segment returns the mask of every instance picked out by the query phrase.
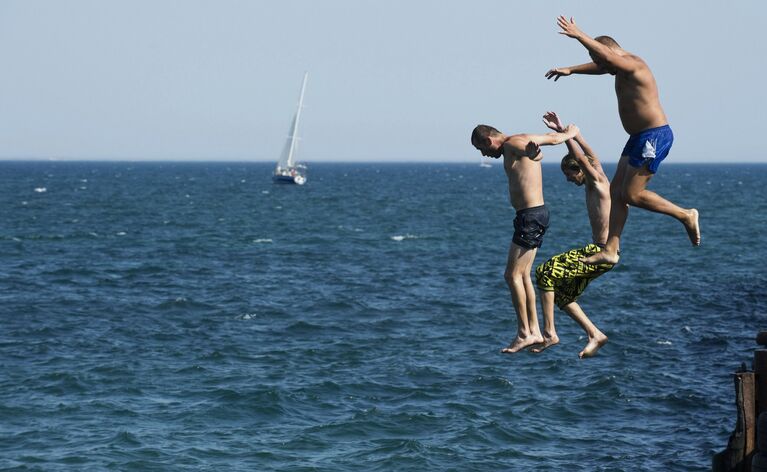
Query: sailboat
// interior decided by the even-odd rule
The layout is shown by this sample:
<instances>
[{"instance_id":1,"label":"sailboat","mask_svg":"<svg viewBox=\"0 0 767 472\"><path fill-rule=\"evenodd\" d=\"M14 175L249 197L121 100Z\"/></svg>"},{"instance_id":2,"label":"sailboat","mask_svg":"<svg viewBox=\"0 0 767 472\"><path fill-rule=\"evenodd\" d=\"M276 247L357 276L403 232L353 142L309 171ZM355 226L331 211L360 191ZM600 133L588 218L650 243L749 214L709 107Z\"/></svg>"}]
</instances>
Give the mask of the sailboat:
<instances>
[{"instance_id":1,"label":"sailboat","mask_svg":"<svg viewBox=\"0 0 767 472\"><path fill-rule=\"evenodd\" d=\"M308 76L308 71L304 76L297 110L293 119L292 126L285 146L273 174L273 182L283 184L296 184L301 185L305 184L307 179L306 172L306 166L295 162L295 158L298 145L298 129L299 121L303 104L305 90Z\"/></svg>"}]
</instances>

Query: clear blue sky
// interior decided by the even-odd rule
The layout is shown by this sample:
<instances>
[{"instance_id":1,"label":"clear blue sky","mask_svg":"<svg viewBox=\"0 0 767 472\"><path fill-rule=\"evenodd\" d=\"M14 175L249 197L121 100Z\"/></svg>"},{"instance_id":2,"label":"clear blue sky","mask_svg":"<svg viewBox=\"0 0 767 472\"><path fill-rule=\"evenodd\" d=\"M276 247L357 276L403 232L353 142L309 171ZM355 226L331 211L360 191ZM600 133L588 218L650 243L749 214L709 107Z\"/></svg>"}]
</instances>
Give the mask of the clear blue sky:
<instances>
[{"instance_id":1,"label":"clear blue sky","mask_svg":"<svg viewBox=\"0 0 767 472\"><path fill-rule=\"evenodd\" d=\"M0 158L231 160L277 160L296 105L303 71L309 71L299 161L477 161L479 154L469 145L470 130L478 123L491 124L508 133L546 131L539 119L545 110L557 110L566 122L575 122L605 161L616 161L626 138L618 119L611 77L565 77L554 84L543 77L548 68L587 62L588 56L578 42L558 34L555 19L558 14L571 15L588 35L610 34L626 49L643 57L653 69L677 141L667 162L766 162L767 154L759 138L767 132L765 74L767 1L678 1L606 2L338 0L220 1L176 0L0 0Z\"/></svg>"}]
</instances>

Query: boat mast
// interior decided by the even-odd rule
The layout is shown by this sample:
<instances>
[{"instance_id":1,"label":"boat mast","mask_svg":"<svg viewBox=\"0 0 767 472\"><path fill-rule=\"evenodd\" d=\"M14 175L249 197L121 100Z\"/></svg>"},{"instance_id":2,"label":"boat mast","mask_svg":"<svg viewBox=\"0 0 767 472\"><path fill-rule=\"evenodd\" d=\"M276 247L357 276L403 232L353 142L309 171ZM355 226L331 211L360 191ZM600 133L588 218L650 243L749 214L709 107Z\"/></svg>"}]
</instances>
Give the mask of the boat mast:
<instances>
[{"instance_id":1,"label":"boat mast","mask_svg":"<svg viewBox=\"0 0 767 472\"><path fill-rule=\"evenodd\" d=\"M305 72L302 85L298 107L294 120L292 132L290 138L291 139L287 162L287 167L294 167L294 154L296 150L298 137L297 135L300 116L303 105L304 95L308 76L308 72Z\"/></svg>"}]
</instances>

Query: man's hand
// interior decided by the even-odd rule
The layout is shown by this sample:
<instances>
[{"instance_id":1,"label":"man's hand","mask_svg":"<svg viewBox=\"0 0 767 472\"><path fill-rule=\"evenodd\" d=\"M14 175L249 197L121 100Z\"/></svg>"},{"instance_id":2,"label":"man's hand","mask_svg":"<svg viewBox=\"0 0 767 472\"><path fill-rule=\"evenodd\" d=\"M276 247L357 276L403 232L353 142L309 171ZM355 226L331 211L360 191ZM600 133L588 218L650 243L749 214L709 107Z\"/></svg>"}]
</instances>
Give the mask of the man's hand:
<instances>
[{"instance_id":1,"label":"man's hand","mask_svg":"<svg viewBox=\"0 0 767 472\"><path fill-rule=\"evenodd\" d=\"M563 30L558 33L563 34L569 37L578 39L577 38L583 34L581 30L577 26L572 16L569 20L563 16L559 16L557 20L558 26Z\"/></svg>"},{"instance_id":2,"label":"man's hand","mask_svg":"<svg viewBox=\"0 0 767 472\"><path fill-rule=\"evenodd\" d=\"M525 151L525 156L533 160L541 153L540 146L533 141L529 141L526 146Z\"/></svg>"},{"instance_id":3,"label":"man's hand","mask_svg":"<svg viewBox=\"0 0 767 472\"><path fill-rule=\"evenodd\" d=\"M572 74L572 70L569 68L556 68L548 71L545 75L547 79L554 78L554 81L557 81L560 77L564 76L568 76Z\"/></svg>"},{"instance_id":4,"label":"man's hand","mask_svg":"<svg viewBox=\"0 0 767 472\"><path fill-rule=\"evenodd\" d=\"M564 132L564 127L560 119L555 112L548 111L543 117L543 121L546 126L551 129L558 132Z\"/></svg>"},{"instance_id":5,"label":"man's hand","mask_svg":"<svg viewBox=\"0 0 767 472\"><path fill-rule=\"evenodd\" d=\"M573 124L570 124L562 131L570 137L568 139L574 138L576 136L580 134L580 130L577 126Z\"/></svg>"}]
</instances>

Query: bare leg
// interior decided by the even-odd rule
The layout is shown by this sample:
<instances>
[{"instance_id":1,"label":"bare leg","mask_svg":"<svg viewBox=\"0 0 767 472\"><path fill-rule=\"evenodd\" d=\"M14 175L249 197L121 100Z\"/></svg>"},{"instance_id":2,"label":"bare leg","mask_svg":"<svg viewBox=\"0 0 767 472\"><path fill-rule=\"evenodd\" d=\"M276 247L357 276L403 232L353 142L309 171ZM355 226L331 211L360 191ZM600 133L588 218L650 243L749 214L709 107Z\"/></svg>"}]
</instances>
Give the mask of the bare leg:
<instances>
[{"instance_id":1,"label":"bare leg","mask_svg":"<svg viewBox=\"0 0 767 472\"><path fill-rule=\"evenodd\" d=\"M531 284L529 271L535 256L536 251L523 248L512 243L510 247L505 277L510 290L518 322L517 336L508 347L504 348L501 352L508 353L515 353L531 345L543 342L538 325L535 307L534 291L531 299L527 291L527 286Z\"/></svg>"},{"instance_id":2,"label":"bare leg","mask_svg":"<svg viewBox=\"0 0 767 472\"><path fill-rule=\"evenodd\" d=\"M579 358L585 358L594 356L600 347L606 343L608 339L590 320L576 302L572 302L563 308L566 313L575 321L577 322L586 333L589 340L586 346L579 354Z\"/></svg>"},{"instance_id":3,"label":"bare leg","mask_svg":"<svg viewBox=\"0 0 767 472\"><path fill-rule=\"evenodd\" d=\"M524 283L527 300L527 312L528 324L531 334L536 338L541 339L541 332L538 320L536 300L536 290L531 278L532 265L534 260L537 249L529 251L533 254L527 259L527 263L523 273Z\"/></svg>"},{"instance_id":4,"label":"bare leg","mask_svg":"<svg viewBox=\"0 0 767 472\"><path fill-rule=\"evenodd\" d=\"M617 263L619 258L618 253L620 237L628 214L626 204L674 217L684 225L691 243L695 246L700 245L699 215L697 209L684 209L667 200L646 188L653 174L649 171L646 165L640 168L635 168L627 165L628 157L622 156L614 179L611 185L611 206L609 236L605 249L599 253L582 260L587 264ZM615 192L618 188L622 189L620 196Z\"/></svg>"},{"instance_id":5,"label":"bare leg","mask_svg":"<svg viewBox=\"0 0 767 472\"><path fill-rule=\"evenodd\" d=\"M637 169L632 167L628 167L627 174L627 178L624 184L624 198L630 205L642 208L647 210L672 216L684 225L691 243L696 246L700 245L700 233L698 219L698 211L695 209L684 209L667 200L646 188L653 175L647 168L647 166Z\"/></svg>"},{"instance_id":6,"label":"bare leg","mask_svg":"<svg viewBox=\"0 0 767 472\"><path fill-rule=\"evenodd\" d=\"M555 328L554 315L555 293L556 292L550 291L539 290L539 294L541 299L541 305L544 317L544 329L542 334L543 340L543 344L538 346L533 347L530 351L534 353L539 353L551 346L559 343L559 339Z\"/></svg>"}]
</instances>

